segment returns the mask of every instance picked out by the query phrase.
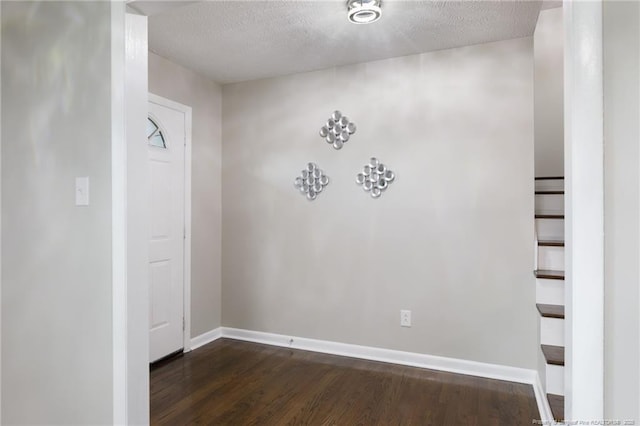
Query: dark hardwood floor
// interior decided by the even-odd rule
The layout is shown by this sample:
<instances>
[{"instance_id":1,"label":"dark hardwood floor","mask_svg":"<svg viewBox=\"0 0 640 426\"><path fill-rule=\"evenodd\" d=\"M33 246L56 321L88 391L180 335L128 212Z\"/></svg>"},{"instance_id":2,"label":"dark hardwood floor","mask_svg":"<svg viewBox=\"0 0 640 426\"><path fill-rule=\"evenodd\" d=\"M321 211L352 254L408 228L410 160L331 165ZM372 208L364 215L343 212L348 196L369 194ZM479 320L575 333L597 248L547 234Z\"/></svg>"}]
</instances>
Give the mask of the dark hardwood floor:
<instances>
[{"instance_id":1,"label":"dark hardwood floor","mask_svg":"<svg viewBox=\"0 0 640 426\"><path fill-rule=\"evenodd\" d=\"M194 424L229 425L477 425L531 425L539 416L532 387L528 385L362 360L225 339L220 339L183 356L154 367L151 372L151 424L181 425Z\"/></svg>"}]
</instances>

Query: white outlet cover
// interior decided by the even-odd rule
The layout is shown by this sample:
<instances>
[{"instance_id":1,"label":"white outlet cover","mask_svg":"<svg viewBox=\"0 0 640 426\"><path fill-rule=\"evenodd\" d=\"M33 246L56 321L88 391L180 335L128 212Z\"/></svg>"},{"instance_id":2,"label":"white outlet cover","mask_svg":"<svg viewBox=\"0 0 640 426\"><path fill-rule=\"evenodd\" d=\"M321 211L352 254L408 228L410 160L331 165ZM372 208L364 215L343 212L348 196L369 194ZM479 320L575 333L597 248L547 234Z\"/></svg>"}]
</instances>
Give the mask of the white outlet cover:
<instances>
[{"instance_id":1,"label":"white outlet cover","mask_svg":"<svg viewBox=\"0 0 640 426\"><path fill-rule=\"evenodd\" d=\"M409 310L401 310L400 313L400 325L403 327L411 327L411 311Z\"/></svg>"}]
</instances>

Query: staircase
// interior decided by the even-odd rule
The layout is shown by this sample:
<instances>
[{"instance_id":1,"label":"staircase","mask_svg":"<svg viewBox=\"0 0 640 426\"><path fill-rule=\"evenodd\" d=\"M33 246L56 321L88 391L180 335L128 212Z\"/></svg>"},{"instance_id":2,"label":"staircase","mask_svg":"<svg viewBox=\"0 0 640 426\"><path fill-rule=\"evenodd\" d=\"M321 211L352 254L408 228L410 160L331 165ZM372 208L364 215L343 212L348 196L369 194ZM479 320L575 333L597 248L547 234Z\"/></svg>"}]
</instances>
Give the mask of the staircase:
<instances>
[{"instance_id":1,"label":"staircase","mask_svg":"<svg viewBox=\"0 0 640 426\"><path fill-rule=\"evenodd\" d=\"M564 286L564 177L535 177L535 199L536 249L536 303L540 317L539 338L538 371L549 402L554 419L561 422L564 418Z\"/></svg>"}]
</instances>

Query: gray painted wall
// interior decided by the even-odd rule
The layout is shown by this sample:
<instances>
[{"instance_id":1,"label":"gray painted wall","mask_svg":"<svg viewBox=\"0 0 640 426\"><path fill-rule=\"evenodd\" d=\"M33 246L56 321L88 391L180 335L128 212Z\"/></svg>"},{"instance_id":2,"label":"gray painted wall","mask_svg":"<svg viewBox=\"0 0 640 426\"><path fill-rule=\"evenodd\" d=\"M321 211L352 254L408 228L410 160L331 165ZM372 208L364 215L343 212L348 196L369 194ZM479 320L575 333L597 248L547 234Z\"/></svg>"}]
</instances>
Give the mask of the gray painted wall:
<instances>
[{"instance_id":1,"label":"gray painted wall","mask_svg":"<svg viewBox=\"0 0 640 426\"><path fill-rule=\"evenodd\" d=\"M535 113L535 170L536 176L564 176L564 86L563 71L564 67L563 24L563 7L541 10L534 35L535 93L534 97Z\"/></svg>"},{"instance_id":2,"label":"gray painted wall","mask_svg":"<svg viewBox=\"0 0 640 426\"><path fill-rule=\"evenodd\" d=\"M191 282L191 333L193 337L209 331L221 325L221 168L221 89L218 84L189 70L149 52L149 92L192 107L192 249Z\"/></svg>"},{"instance_id":3,"label":"gray painted wall","mask_svg":"<svg viewBox=\"0 0 640 426\"><path fill-rule=\"evenodd\" d=\"M638 122L640 115L640 6L637 2L604 1L604 106L605 172L605 387L605 419L633 419L640 421L640 400L639 291L638 284L640 280L640 170L640 131Z\"/></svg>"},{"instance_id":4,"label":"gray painted wall","mask_svg":"<svg viewBox=\"0 0 640 426\"><path fill-rule=\"evenodd\" d=\"M108 424L112 421L111 195L110 3L106 2L2 2L2 296L2 424ZM74 206L74 180L75 176L90 176L91 206L79 207Z\"/></svg>"},{"instance_id":5,"label":"gray painted wall","mask_svg":"<svg viewBox=\"0 0 640 426\"><path fill-rule=\"evenodd\" d=\"M240 328L439 355L535 369L537 323L533 269L534 154L533 137L533 51L531 37L423 54L302 74L223 86L223 259L223 326ZM375 155L397 172L397 179L380 199L374 200L355 184L355 175L370 157ZM336 107L352 118L359 130L341 151L336 151L318 137L319 128ZM320 164L332 181L315 202L306 201L293 187L294 179L310 160ZM413 311L413 328L399 327L400 309Z\"/></svg>"}]
</instances>

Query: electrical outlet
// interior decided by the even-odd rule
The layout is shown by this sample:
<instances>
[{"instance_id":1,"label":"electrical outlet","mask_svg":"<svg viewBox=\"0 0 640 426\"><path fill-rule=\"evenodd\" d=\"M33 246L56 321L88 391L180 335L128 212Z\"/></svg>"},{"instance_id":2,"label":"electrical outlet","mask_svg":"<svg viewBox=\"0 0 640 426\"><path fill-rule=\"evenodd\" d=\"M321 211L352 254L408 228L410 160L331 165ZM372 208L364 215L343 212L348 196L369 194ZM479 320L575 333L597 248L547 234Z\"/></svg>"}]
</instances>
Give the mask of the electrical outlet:
<instances>
[{"instance_id":1,"label":"electrical outlet","mask_svg":"<svg viewBox=\"0 0 640 426\"><path fill-rule=\"evenodd\" d=\"M403 327L411 327L411 311L409 310L401 310L400 313L400 325Z\"/></svg>"}]
</instances>

